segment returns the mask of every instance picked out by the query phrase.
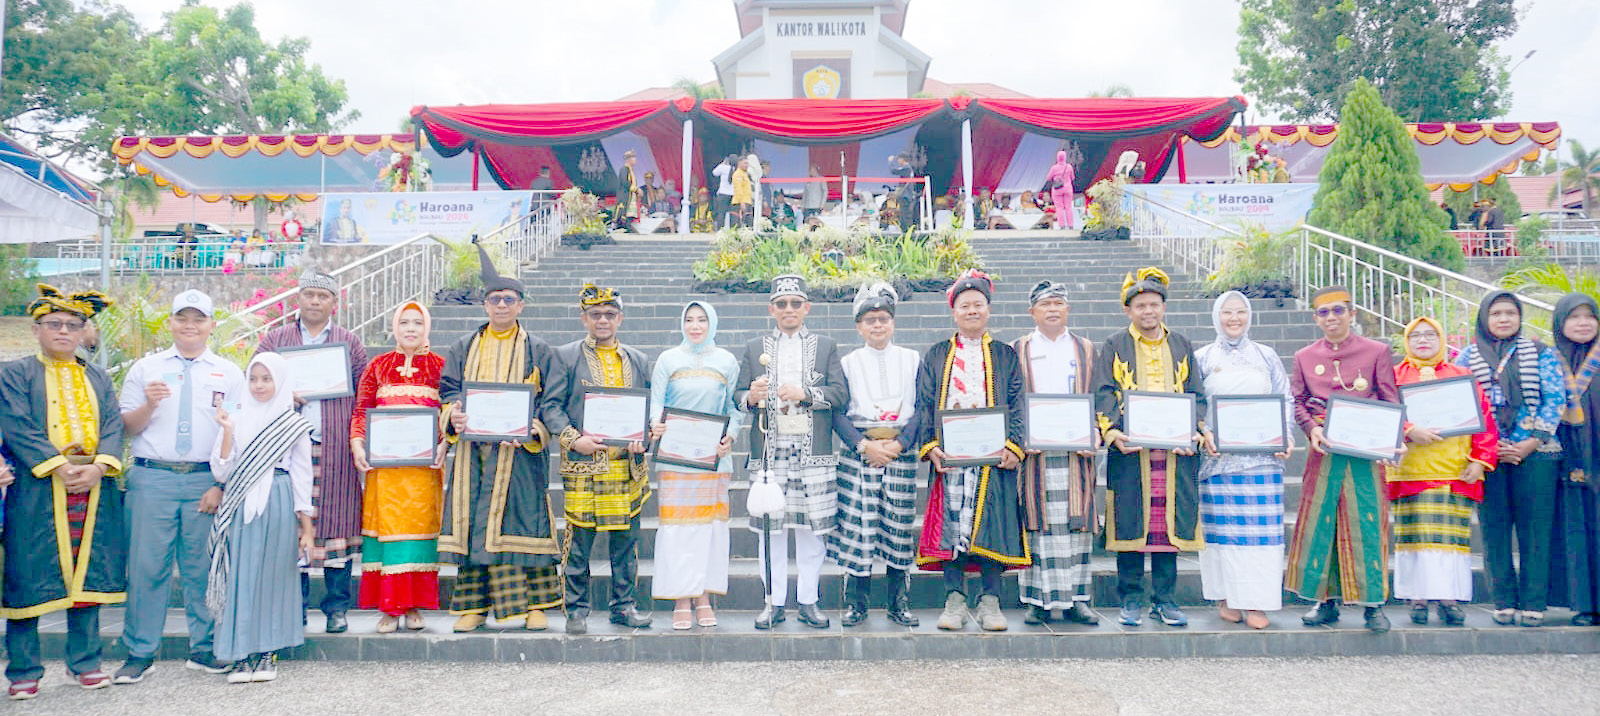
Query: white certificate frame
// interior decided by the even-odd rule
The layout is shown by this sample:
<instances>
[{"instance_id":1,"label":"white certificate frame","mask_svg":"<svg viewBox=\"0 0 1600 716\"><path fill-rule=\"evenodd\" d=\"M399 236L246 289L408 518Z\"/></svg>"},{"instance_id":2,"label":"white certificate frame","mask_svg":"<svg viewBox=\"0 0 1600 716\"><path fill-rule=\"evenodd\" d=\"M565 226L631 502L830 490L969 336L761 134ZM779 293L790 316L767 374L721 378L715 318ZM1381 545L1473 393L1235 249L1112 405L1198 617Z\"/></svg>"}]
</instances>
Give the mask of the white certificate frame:
<instances>
[{"instance_id":1,"label":"white certificate frame","mask_svg":"<svg viewBox=\"0 0 1600 716\"><path fill-rule=\"evenodd\" d=\"M581 399L584 404L582 423L579 427L581 433L597 440L604 445L611 447L626 447L634 442L649 442L649 390L640 388L618 388L598 386L589 386L585 388ZM615 426L607 426L595 425L590 422L588 404L591 396L601 396L624 397L638 402L637 428L629 432L618 434Z\"/></svg>"},{"instance_id":2,"label":"white certificate frame","mask_svg":"<svg viewBox=\"0 0 1600 716\"><path fill-rule=\"evenodd\" d=\"M290 378L299 397L304 400L325 400L352 397L355 393L351 371L350 344L343 342L281 347L275 350L290 364ZM296 376L300 373L293 368L295 364L303 361L320 364L324 361L336 359L340 362L342 382L335 386L318 386L311 389L299 389Z\"/></svg>"},{"instance_id":3,"label":"white certificate frame","mask_svg":"<svg viewBox=\"0 0 1600 716\"><path fill-rule=\"evenodd\" d=\"M1069 394L1029 393L1024 396L1023 416L1024 424L1025 449L1043 452L1074 452L1095 449L1094 435L1095 431L1094 398L1093 394ZM1071 435L1066 439L1052 439L1047 436L1036 435L1034 431L1035 424L1032 418L1033 407L1043 403L1067 404L1069 410L1083 411L1087 421L1088 431L1082 436L1082 440L1073 440Z\"/></svg>"},{"instance_id":4,"label":"white certificate frame","mask_svg":"<svg viewBox=\"0 0 1600 716\"><path fill-rule=\"evenodd\" d=\"M1477 380L1472 374L1463 375L1399 386L1402 402L1406 407L1407 420L1415 425L1433 430L1441 437L1451 437L1476 434L1487 430L1477 391ZM1459 423L1448 426L1428 425L1424 421L1433 412L1424 406L1441 404L1448 401L1455 402L1454 409L1471 415L1473 419L1471 423Z\"/></svg>"},{"instance_id":5,"label":"white certificate frame","mask_svg":"<svg viewBox=\"0 0 1600 716\"><path fill-rule=\"evenodd\" d=\"M1001 407L985 408L955 409L936 411L938 445L945 454L942 464L947 467L977 467L998 465L1003 458L1005 452L1007 411ZM960 454L952 452L946 431L947 425L953 421L964 421L972 418L995 414L1002 416L1001 431L998 442L1001 447L995 452L982 455Z\"/></svg>"},{"instance_id":6,"label":"white certificate frame","mask_svg":"<svg viewBox=\"0 0 1600 716\"><path fill-rule=\"evenodd\" d=\"M1127 445L1144 449L1176 450L1193 447L1196 429L1195 412L1196 395L1189 393L1177 393L1150 391L1125 391L1123 395L1123 423L1122 432ZM1183 439L1141 434L1133 420L1133 407L1135 403L1156 403L1148 407L1162 412L1181 410L1183 415L1187 416L1188 433ZM1163 407L1159 403L1171 403Z\"/></svg>"},{"instance_id":7,"label":"white certificate frame","mask_svg":"<svg viewBox=\"0 0 1600 716\"><path fill-rule=\"evenodd\" d=\"M533 435L531 425L536 413L536 387L529 384L481 382L465 382L462 387L462 411L468 416L468 427L460 435L461 439L474 442L527 442ZM527 402L527 414L520 431L501 433L475 429L472 423L472 400L475 395L486 393L506 393L512 392L525 394Z\"/></svg>"},{"instance_id":8,"label":"white certificate frame","mask_svg":"<svg viewBox=\"0 0 1600 716\"><path fill-rule=\"evenodd\" d=\"M1402 445L1405 416L1405 406L1401 404L1335 394L1329 398L1325 421L1323 446L1328 452L1368 460L1393 460L1398 454ZM1392 421L1394 425L1394 438L1392 444L1376 445L1355 444L1341 438L1346 421L1355 424L1374 420Z\"/></svg>"},{"instance_id":9,"label":"white certificate frame","mask_svg":"<svg viewBox=\"0 0 1600 716\"><path fill-rule=\"evenodd\" d=\"M1234 394L1207 396L1213 412L1210 427L1217 452L1227 454L1274 454L1288 451L1291 446L1288 421L1286 417L1286 399L1280 394ZM1237 439L1229 434L1228 423L1223 418L1224 408L1239 404L1249 405L1253 404L1270 405L1258 409L1275 411L1279 428L1276 442L1266 442Z\"/></svg>"},{"instance_id":10,"label":"white certificate frame","mask_svg":"<svg viewBox=\"0 0 1600 716\"><path fill-rule=\"evenodd\" d=\"M439 410L423 407L398 407L378 407L367 410L367 443L368 464L374 468L399 467L427 467L433 465L435 452L440 441ZM420 450L408 455L386 455L377 453L374 448L378 443L372 439L383 424L391 420L420 423L425 422L429 427L431 441L423 455Z\"/></svg>"},{"instance_id":11,"label":"white certificate frame","mask_svg":"<svg viewBox=\"0 0 1600 716\"><path fill-rule=\"evenodd\" d=\"M713 453L713 457L708 460L700 459L691 456L675 454L664 451L658 441L652 454L652 462L656 464L665 464L704 470L716 470L721 458ZM663 412L663 423L670 431L672 422L689 420L720 423L721 427L719 441L726 436L730 420L729 416L712 414L668 407Z\"/></svg>"}]
</instances>

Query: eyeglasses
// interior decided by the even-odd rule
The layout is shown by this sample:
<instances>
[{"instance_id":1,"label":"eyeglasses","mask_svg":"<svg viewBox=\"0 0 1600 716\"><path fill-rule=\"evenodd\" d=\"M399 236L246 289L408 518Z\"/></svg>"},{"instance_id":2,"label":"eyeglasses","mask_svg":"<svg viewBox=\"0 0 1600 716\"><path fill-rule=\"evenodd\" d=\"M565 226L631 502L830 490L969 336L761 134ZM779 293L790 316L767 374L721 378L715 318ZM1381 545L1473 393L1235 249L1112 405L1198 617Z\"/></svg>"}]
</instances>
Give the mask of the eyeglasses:
<instances>
[{"instance_id":1,"label":"eyeglasses","mask_svg":"<svg viewBox=\"0 0 1600 716\"><path fill-rule=\"evenodd\" d=\"M1415 331L1410 334L1410 338L1419 338L1431 340L1436 340L1440 337L1438 333L1430 331L1426 332L1419 331Z\"/></svg>"},{"instance_id":2,"label":"eyeglasses","mask_svg":"<svg viewBox=\"0 0 1600 716\"><path fill-rule=\"evenodd\" d=\"M870 325L887 324L892 322L894 318L887 316L868 316L861 319L861 322Z\"/></svg>"},{"instance_id":3,"label":"eyeglasses","mask_svg":"<svg viewBox=\"0 0 1600 716\"><path fill-rule=\"evenodd\" d=\"M1330 316L1343 316L1348 310L1346 306L1342 305L1336 305L1316 309L1315 315L1320 318Z\"/></svg>"},{"instance_id":4,"label":"eyeglasses","mask_svg":"<svg viewBox=\"0 0 1600 716\"><path fill-rule=\"evenodd\" d=\"M80 321L45 320L36 323L47 330L55 332L65 331L70 332L79 332L85 328L87 323Z\"/></svg>"},{"instance_id":5,"label":"eyeglasses","mask_svg":"<svg viewBox=\"0 0 1600 716\"><path fill-rule=\"evenodd\" d=\"M512 305L521 299L515 296L505 296L489 296L484 299L486 305L497 305L508 306Z\"/></svg>"},{"instance_id":6,"label":"eyeglasses","mask_svg":"<svg viewBox=\"0 0 1600 716\"><path fill-rule=\"evenodd\" d=\"M622 313L614 311L601 311L599 312L589 312L586 314L591 320L598 321L616 321L621 317Z\"/></svg>"},{"instance_id":7,"label":"eyeglasses","mask_svg":"<svg viewBox=\"0 0 1600 716\"><path fill-rule=\"evenodd\" d=\"M797 300L781 300L773 301L772 305L781 310L790 309L800 309L805 305L806 301L795 299Z\"/></svg>"}]
</instances>

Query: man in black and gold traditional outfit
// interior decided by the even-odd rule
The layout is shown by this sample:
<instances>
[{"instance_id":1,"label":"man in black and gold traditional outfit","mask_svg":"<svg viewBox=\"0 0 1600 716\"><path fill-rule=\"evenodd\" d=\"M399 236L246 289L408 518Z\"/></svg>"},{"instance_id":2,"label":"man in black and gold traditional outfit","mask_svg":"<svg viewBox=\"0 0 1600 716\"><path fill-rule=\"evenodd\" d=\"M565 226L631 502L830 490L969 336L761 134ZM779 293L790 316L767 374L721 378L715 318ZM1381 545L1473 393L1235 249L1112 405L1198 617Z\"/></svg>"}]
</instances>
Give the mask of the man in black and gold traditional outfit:
<instances>
[{"instance_id":1,"label":"man in black and gold traditional outfit","mask_svg":"<svg viewBox=\"0 0 1600 716\"><path fill-rule=\"evenodd\" d=\"M482 627L490 613L502 620L525 618L527 628L540 631L548 627L543 610L562 605L557 563L561 554L548 501L548 462L544 451L550 437L538 417L532 421L533 438L523 443L460 442L467 423L462 404L465 382L520 383L534 386L536 406L558 364L554 349L524 330L517 320L524 305L522 282L499 275L480 245L487 323L452 346L441 377L442 422L450 442L455 443L439 541L441 560L460 565L450 607L460 617L453 628L460 633Z\"/></svg>"},{"instance_id":2,"label":"man in black and gold traditional outfit","mask_svg":"<svg viewBox=\"0 0 1600 716\"><path fill-rule=\"evenodd\" d=\"M649 495L644 436L625 447L609 447L582 432L584 396L588 387L648 389L650 375L646 358L638 349L620 344L617 335L623 316L620 292L589 283L579 293L579 311L588 336L558 348L559 369L550 377L542 411L547 426L561 445L560 469L563 482L567 537L564 570L567 633L584 634L590 605L590 554L599 532L607 533L611 568L610 622L635 629L649 627L651 619L638 613L634 593L638 567L637 547L642 506Z\"/></svg>"},{"instance_id":3,"label":"man in black and gold traditional outfit","mask_svg":"<svg viewBox=\"0 0 1600 716\"><path fill-rule=\"evenodd\" d=\"M89 320L110 304L104 295L91 291L68 295L41 283L40 296L29 307L39 354L0 365L0 425L4 425L3 458L18 474L4 501L4 577L0 613L8 620L5 638L10 699L31 699L38 695L43 668L38 631L39 616L67 610L66 666L72 678L85 690L110 686L111 678L100 670L99 605L125 602L127 546L123 494L112 478L121 471L123 423L110 375L74 356Z\"/></svg>"},{"instance_id":4,"label":"man in black and gold traditional outfit","mask_svg":"<svg viewBox=\"0 0 1600 716\"><path fill-rule=\"evenodd\" d=\"M1129 627L1142 623L1145 553L1150 555L1152 615L1168 626L1187 626L1187 617L1174 602L1178 551L1202 549L1199 523L1199 460L1194 446L1169 450L1139 448L1128 444L1125 419L1126 391L1185 393L1194 394L1196 442L1204 443L1202 418L1206 413L1206 398L1190 341L1164 326L1168 276L1152 266L1126 276L1121 297L1131 324L1128 330L1113 334L1097 352L1092 378L1098 424L1107 447L1106 549L1117 553L1119 597L1123 604L1118 622Z\"/></svg>"}]
</instances>

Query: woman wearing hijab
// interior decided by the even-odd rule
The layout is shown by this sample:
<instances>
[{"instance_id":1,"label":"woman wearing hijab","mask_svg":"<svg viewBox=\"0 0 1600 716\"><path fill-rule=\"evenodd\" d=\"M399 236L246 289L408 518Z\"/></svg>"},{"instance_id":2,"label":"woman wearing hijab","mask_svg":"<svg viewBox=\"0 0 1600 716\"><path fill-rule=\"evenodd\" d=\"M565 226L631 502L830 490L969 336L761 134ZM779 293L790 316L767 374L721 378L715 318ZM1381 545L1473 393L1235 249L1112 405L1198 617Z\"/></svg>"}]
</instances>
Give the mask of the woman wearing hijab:
<instances>
[{"instance_id":1,"label":"woman wearing hijab","mask_svg":"<svg viewBox=\"0 0 1600 716\"><path fill-rule=\"evenodd\" d=\"M1553 525L1557 467L1562 451L1556 433L1566 401L1566 386L1557 352L1522 334L1522 303L1512 292L1499 290L1488 293L1480 304L1473 341L1454 362L1471 370L1493 409L1499 436L1497 469L1485 479L1485 493L1480 512L1491 594L1495 603L1494 620L1500 624L1542 625L1549 592L1550 544ZM1519 557L1514 568L1512 561L1513 530Z\"/></svg>"},{"instance_id":2,"label":"woman wearing hijab","mask_svg":"<svg viewBox=\"0 0 1600 716\"><path fill-rule=\"evenodd\" d=\"M739 362L730 352L716 345L717 314L709 304L694 300L684 307L681 324L684 341L678 346L663 352L656 361L651 377L651 405L730 417L728 428L718 452L719 462L714 472L679 466L657 466L659 518L655 556L657 568L652 590L654 599L674 600L672 628L680 630L718 625L709 595L727 592L729 557L729 485L733 472L729 453L740 426L740 413L733 397L738 384ZM659 419L653 423L652 440L664 435L665 424Z\"/></svg>"},{"instance_id":3,"label":"woman wearing hijab","mask_svg":"<svg viewBox=\"0 0 1600 716\"><path fill-rule=\"evenodd\" d=\"M445 359L429 350L430 313L414 300L399 307L392 320L392 331L397 348L373 359L362 373L350 427L352 453L356 466L366 477L363 507L362 576L358 603L361 609L379 609L383 614L376 627L377 633L394 633L404 615L404 628L419 631L426 626L421 609L438 609L437 538L440 527L444 443L434 446L432 466L372 468L368 460L368 410L383 407L416 407L438 410L440 406L438 388Z\"/></svg>"},{"instance_id":4,"label":"woman wearing hijab","mask_svg":"<svg viewBox=\"0 0 1600 716\"><path fill-rule=\"evenodd\" d=\"M1046 186L1050 187L1049 195L1054 207L1057 229L1074 228L1075 220L1072 202L1074 189L1075 173L1074 168L1067 160L1067 153L1063 150L1057 152L1056 162L1050 169L1046 178Z\"/></svg>"},{"instance_id":5,"label":"woman wearing hijab","mask_svg":"<svg viewBox=\"0 0 1600 716\"><path fill-rule=\"evenodd\" d=\"M225 486L221 505L214 516L211 537L212 561L207 596L208 605L216 618L214 651L218 659L235 662L227 678L229 683L261 682L276 679L276 651L304 643L298 557L311 549L314 539L310 432L312 427L295 409L286 360L280 354L267 352L254 356L246 370L248 393L237 416L219 408L216 421L222 427L211 454L212 475Z\"/></svg>"},{"instance_id":6,"label":"woman wearing hijab","mask_svg":"<svg viewBox=\"0 0 1600 716\"><path fill-rule=\"evenodd\" d=\"M1566 606L1574 612L1571 623L1575 626L1594 626L1600 623L1600 464L1600 392L1592 383L1600 368L1600 317L1600 308L1591 296L1572 292L1558 301L1553 312L1554 342L1566 370L1570 398L1557 435L1564 451L1558 474L1555 526L1551 548L1555 559L1551 581L1552 603Z\"/></svg>"},{"instance_id":7,"label":"woman wearing hijab","mask_svg":"<svg viewBox=\"0 0 1600 716\"><path fill-rule=\"evenodd\" d=\"M1488 399L1480 389L1477 398L1486 423L1484 432L1443 438L1431 429L1413 425L1405 432L1408 448L1397 469L1387 471L1387 490L1395 522L1396 543L1393 578L1395 598L1411 601L1410 617L1414 624L1428 624L1430 602L1435 604L1445 626L1462 626L1466 617L1458 603L1472 600L1472 581L1470 547L1470 522L1475 503L1483 501L1485 473L1495 469L1500 438ZM1447 363L1443 327L1432 318L1418 317L1404 329L1405 359L1394 368L1398 386L1468 375L1469 369Z\"/></svg>"},{"instance_id":8,"label":"woman wearing hijab","mask_svg":"<svg viewBox=\"0 0 1600 716\"><path fill-rule=\"evenodd\" d=\"M1283 507L1283 476L1288 450L1274 454L1216 453L1213 448L1205 458L1200 469L1200 501L1205 547L1200 553L1203 597L1218 602L1220 618L1261 630L1271 625L1266 612L1282 609L1284 550ZM1283 395L1285 427L1292 424L1292 394L1282 358L1274 351L1248 338L1253 311L1248 299L1239 291L1228 291L1215 300L1212 311L1216 339L1195 352L1207 398L1223 395Z\"/></svg>"}]
</instances>

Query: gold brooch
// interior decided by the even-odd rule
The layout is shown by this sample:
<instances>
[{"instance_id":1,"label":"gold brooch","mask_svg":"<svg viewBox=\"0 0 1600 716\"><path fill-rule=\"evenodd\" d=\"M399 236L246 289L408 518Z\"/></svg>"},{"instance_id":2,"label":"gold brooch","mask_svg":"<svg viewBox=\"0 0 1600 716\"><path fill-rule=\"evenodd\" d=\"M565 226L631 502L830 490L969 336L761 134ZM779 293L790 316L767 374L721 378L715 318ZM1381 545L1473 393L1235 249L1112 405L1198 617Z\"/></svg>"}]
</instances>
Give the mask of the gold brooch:
<instances>
[{"instance_id":1,"label":"gold brooch","mask_svg":"<svg viewBox=\"0 0 1600 716\"><path fill-rule=\"evenodd\" d=\"M1358 377L1354 382L1352 386L1355 391L1359 392L1363 392L1367 390L1369 383L1364 377Z\"/></svg>"},{"instance_id":2,"label":"gold brooch","mask_svg":"<svg viewBox=\"0 0 1600 716\"><path fill-rule=\"evenodd\" d=\"M1324 375L1326 371L1326 366L1321 364L1317 364L1314 368L1313 372L1318 376Z\"/></svg>"}]
</instances>

